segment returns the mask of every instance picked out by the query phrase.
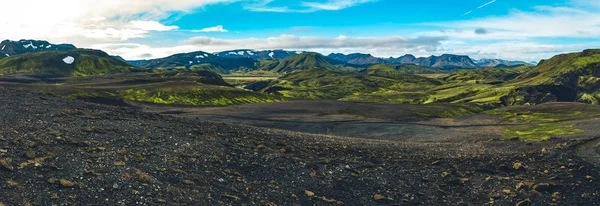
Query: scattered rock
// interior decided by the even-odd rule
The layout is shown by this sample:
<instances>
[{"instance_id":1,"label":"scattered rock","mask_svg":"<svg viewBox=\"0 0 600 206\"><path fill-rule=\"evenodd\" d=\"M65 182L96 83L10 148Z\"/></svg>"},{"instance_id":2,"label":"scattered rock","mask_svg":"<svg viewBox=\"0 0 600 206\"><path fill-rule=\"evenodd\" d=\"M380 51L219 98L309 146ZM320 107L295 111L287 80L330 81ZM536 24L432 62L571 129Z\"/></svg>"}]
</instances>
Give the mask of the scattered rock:
<instances>
[{"instance_id":1,"label":"scattered rock","mask_svg":"<svg viewBox=\"0 0 600 206\"><path fill-rule=\"evenodd\" d=\"M6 181L7 185L8 185L12 187L18 186L20 184L17 182L12 180L8 180Z\"/></svg>"},{"instance_id":2,"label":"scattered rock","mask_svg":"<svg viewBox=\"0 0 600 206\"><path fill-rule=\"evenodd\" d=\"M322 200L325 202L330 203L334 203L338 201L334 199L329 199L324 196L322 196L321 199Z\"/></svg>"},{"instance_id":3,"label":"scattered rock","mask_svg":"<svg viewBox=\"0 0 600 206\"><path fill-rule=\"evenodd\" d=\"M528 199L520 201L515 205L518 206L531 206L531 201Z\"/></svg>"},{"instance_id":4,"label":"scattered rock","mask_svg":"<svg viewBox=\"0 0 600 206\"><path fill-rule=\"evenodd\" d=\"M516 170L520 170L525 169L525 167L522 163L518 162L515 162L513 165L513 169Z\"/></svg>"},{"instance_id":5,"label":"scattered rock","mask_svg":"<svg viewBox=\"0 0 600 206\"><path fill-rule=\"evenodd\" d=\"M311 197L315 196L315 193L311 191L305 190L305 194L306 196Z\"/></svg>"},{"instance_id":6,"label":"scattered rock","mask_svg":"<svg viewBox=\"0 0 600 206\"><path fill-rule=\"evenodd\" d=\"M386 200L386 197L382 195L378 194L375 194L374 197L375 200L378 201L382 200Z\"/></svg>"},{"instance_id":7,"label":"scattered rock","mask_svg":"<svg viewBox=\"0 0 600 206\"><path fill-rule=\"evenodd\" d=\"M14 169L14 167L10 164L12 163L12 159L8 158L3 158L5 159L0 159L0 169L5 169L11 171L15 170Z\"/></svg>"},{"instance_id":8,"label":"scattered rock","mask_svg":"<svg viewBox=\"0 0 600 206\"><path fill-rule=\"evenodd\" d=\"M533 188L533 190L540 192L544 192L552 190L555 186L555 185L548 183L540 183L536 185Z\"/></svg>"},{"instance_id":9,"label":"scattered rock","mask_svg":"<svg viewBox=\"0 0 600 206\"><path fill-rule=\"evenodd\" d=\"M240 200L240 198L236 196L227 194L223 195L222 196L222 197L232 199L236 201Z\"/></svg>"},{"instance_id":10,"label":"scattered rock","mask_svg":"<svg viewBox=\"0 0 600 206\"><path fill-rule=\"evenodd\" d=\"M180 169L175 168L171 168L170 171L174 173L185 173L185 171Z\"/></svg>"},{"instance_id":11,"label":"scattered rock","mask_svg":"<svg viewBox=\"0 0 600 206\"><path fill-rule=\"evenodd\" d=\"M60 179L59 181L60 185L62 185L64 187L74 187L75 185L76 184L71 181L63 179Z\"/></svg>"}]
</instances>

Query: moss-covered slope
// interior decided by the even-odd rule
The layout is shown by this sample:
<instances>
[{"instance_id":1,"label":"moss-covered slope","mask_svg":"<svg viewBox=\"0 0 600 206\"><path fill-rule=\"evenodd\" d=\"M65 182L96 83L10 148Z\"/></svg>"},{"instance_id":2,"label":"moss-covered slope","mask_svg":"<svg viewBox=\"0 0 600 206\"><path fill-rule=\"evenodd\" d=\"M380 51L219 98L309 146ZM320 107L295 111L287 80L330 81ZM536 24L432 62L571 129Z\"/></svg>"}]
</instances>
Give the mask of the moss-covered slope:
<instances>
[{"instance_id":1,"label":"moss-covered slope","mask_svg":"<svg viewBox=\"0 0 600 206\"><path fill-rule=\"evenodd\" d=\"M126 63L118 60L101 51L95 50L78 49L74 50L41 52L23 54L6 58L0 60L0 75L23 73L21 74L50 74L68 76L94 76L134 72L142 70Z\"/></svg>"}]
</instances>

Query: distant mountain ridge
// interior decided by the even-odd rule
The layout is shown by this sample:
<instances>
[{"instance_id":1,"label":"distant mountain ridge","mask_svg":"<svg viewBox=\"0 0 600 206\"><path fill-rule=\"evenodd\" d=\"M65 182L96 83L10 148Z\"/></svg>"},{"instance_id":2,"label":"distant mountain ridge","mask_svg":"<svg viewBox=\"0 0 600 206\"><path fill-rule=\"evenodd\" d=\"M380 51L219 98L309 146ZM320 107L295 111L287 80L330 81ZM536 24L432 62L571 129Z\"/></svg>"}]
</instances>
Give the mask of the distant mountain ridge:
<instances>
[{"instance_id":1,"label":"distant mountain ridge","mask_svg":"<svg viewBox=\"0 0 600 206\"><path fill-rule=\"evenodd\" d=\"M512 61L497 59L490 59L472 60L469 56L463 55L444 54L440 56L420 57L418 58L413 55L409 54L395 58L394 57L384 58L373 57L372 55L368 54L355 53L346 55L337 53L333 53L327 56L327 57L349 63L358 65L381 64L413 64L426 67L448 69L462 69L485 68L501 68L509 67L507 68L517 67L523 65L528 65L530 64L522 61Z\"/></svg>"},{"instance_id":2,"label":"distant mountain ridge","mask_svg":"<svg viewBox=\"0 0 600 206\"><path fill-rule=\"evenodd\" d=\"M531 64L523 61L513 61L498 59L480 59L478 60L473 60L474 63L478 65L478 67L488 68L505 67L516 67L524 65L529 65Z\"/></svg>"},{"instance_id":3,"label":"distant mountain ridge","mask_svg":"<svg viewBox=\"0 0 600 206\"><path fill-rule=\"evenodd\" d=\"M374 64L379 64L388 63L386 60L379 58L371 56L373 55L367 54L356 53L345 55L346 54L337 53L333 53L326 56L329 58L345 62L351 64L361 65Z\"/></svg>"},{"instance_id":4,"label":"distant mountain ridge","mask_svg":"<svg viewBox=\"0 0 600 206\"><path fill-rule=\"evenodd\" d=\"M275 50L264 50L260 51L247 49L241 49L237 50L233 50L225 51L214 53L214 55L225 58L240 58L263 59L283 59L287 57L299 54L306 53L303 51L297 51Z\"/></svg>"},{"instance_id":5,"label":"distant mountain ridge","mask_svg":"<svg viewBox=\"0 0 600 206\"><path fill-rule=\"evenodd\" d=\"M76 49L75 45L69 44L52 44L47 41L39 40L21 40L17 41L5 40L0 43L0 59L12 56L35 52L54 51L63 51Z\"/></svg>"}]
</instances>

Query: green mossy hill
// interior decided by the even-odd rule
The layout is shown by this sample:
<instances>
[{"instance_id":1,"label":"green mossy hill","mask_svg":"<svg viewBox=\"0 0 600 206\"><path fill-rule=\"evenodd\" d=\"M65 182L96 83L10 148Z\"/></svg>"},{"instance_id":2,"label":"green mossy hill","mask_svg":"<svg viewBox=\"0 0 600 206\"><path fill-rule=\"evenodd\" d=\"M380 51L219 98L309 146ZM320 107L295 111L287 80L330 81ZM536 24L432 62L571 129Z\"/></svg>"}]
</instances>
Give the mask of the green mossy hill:
<instances>
[{"instance_id":1,"label":"green mossy hill","mask_svg":"<svg viewBox=\"0 0 600 206\"><path fill-rule=\"evenodd\" d=\"M522 66L517 68L511 69L507 69L493 68L485 69L465 70L459 71L443 79L449 82L468 82L475 83L496 84L503 83L514 79L520 76L520 75L533 69L533 66Z\"/></svg>"},{"instance_id":2,"label":"green mossy hill","mask_svg":"<svg viewBox=\"0 0 600 206\"><path fill-rule=\"evenodd\" d=\"M400 96L405 96L420 95L413 93L425 88L438 86L442 83L437 80L416 76L403 74L392 71L385 73L367 74L369 73L347 73L318 69L312 69L310 70L295 72L285 75L277 80L266 82L258 82L255 84L263 84L253 88L259 88L261 92L281 94L286 97L304 99L317 99L338 100L367 102L397 102L398 98L403 99L408 99ZM372 94L382 93L400 90L402 94L390 95L381 95L374 99L368 96ZM390 97L392 99L384 99Z\"/></svg>"},{"instance_id":3,"label":"green mossy hill","mask_svg":"<svg viewBox=\"0 0 600 206\"><path fill-rule=\"evenodd\" d=\"M514 84L523 85L558 85L573 89L592 90L596 90L600 88L599 80L600 74L600 49L592 49L581 52L558 55L550 59L541 61L534 69L520 76Z\"/></svg>"},{"instance_id":4,"label":"green mossy hill","mask_svg":"<svg viewBox=\"0 0 600 206\"><path fill-rule=\"evenodd\" d=\"M504 98L505 105L537 104L557 101L562 102L581 102L594 104L598 104L600 97L600 50L596 49L592 49L581 52L558 55L550 59L541 61L534 69L521 75L514 80L505 85L516 88L512 93Z\"/></svg>"},{"instance_id":5,"label":"green mossy hill","mask_svg":"<svg viewBox=\"0 0 600 206\"><path fill-rule=\"evenodd\" d=\"M40 52L23 54L6 58L0 60L0 75L15 74L52 74L66 76L96 76L144 71L129 64L118 60L101 51L95 50L77 49L75 50ZM71 57L73 62L69 64Z\"/></svg>"},{"instance_id":6,"label":"green mossy hill","mask_svg":"<svg viewBox=\"0 0 600 206\"><path fill-rule=\"evenodd\" d=\"M391 73L412 74L442 74L451 73L447 70L445 70L434 68L425 67L417 65L409 64L379 64L371 66L365 71L370 74L379 73L389 73L393 71L395 71Z\"/></svg>"},{"instance_id":7,"label":"green mossy hill","mask_svg":"<svg viewBox=\"0 0 600 206\"><path fill-rule=\"evenodd\" d=\"M304 53L288 57L278 62L277 66L274 67L270 70L281 73L308 70L313 69L336 70L336 67L332 64L325 58L321 55L317 53Z\"/></svg>"},{"instance_id":8,"label":"green mossy hill","mask_svg":"<svg viewBox=\"0 0 600 206\"><path fill-rule=\"evenodd\" d=\"M116 102L124 105L123 100L127 100L146 103L171 105L194 106L226 106L252 103L273 102L284 101L285 97L254 92L236 88L230 85L223 80L221 76L215 73L206 71L200 71L196 72L173 72L151 73L136 73L106 76L94 76L74 78L69 78L60 84L32 84L22 88L51 93L56 95L87 100L95 102L106 103L112 104Z\"/></svg>"}]
</instances>

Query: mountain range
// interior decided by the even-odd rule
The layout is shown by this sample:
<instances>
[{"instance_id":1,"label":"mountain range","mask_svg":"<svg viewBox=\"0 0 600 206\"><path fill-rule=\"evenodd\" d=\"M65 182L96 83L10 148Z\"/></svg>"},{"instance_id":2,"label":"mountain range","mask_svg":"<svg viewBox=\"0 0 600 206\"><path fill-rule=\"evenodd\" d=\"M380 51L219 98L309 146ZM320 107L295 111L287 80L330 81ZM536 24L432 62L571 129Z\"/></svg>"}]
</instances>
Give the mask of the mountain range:
<instances>
[{"instance_id":1,"label":"mountain range","mask_svg":"<svg viewBox=\"0 0 600 206\"><path fill-rule=\"evenodd\" d=\"M383 58L375 57L370 54L355 53L349 54L333 53L326 56L322 55L326 58L343 62L347 64L358 65L391 64L413 64L432 68L455 69L469 69L486 67L487 68L513 67L530 64L522 61L513 61L497 59L490 59L472 60L469 56L463 55L444 54L440 56L420 57L418 58L410 54L394 58ZM258 60L261 59L283 59L290 56L306 53L302 51L268 50L261 51L251 50L232 50L214 53L214 55L225 58L249 58Z\"/></svg>"},{"instance_id":2,"label":"mountain range","mask_svg":"<svg viewBox=\"0 0 600 206\"><path fill-rule=\"evenodd\" d=\"M205 70L225 74L234 72L263 71L268 71L280 73L317 68L339 71L359 71L376 64L388 64L392 65L403 64L410 64L418 66L417 69L434 68L448 70L482 68L511 68L528 64L521 61L510 61L498 59L488 59L474 60L467 56L463 55L444 54L440 56L420 57L418 58L409 54L395 58L381 58L366 54L357 53L349 54L333 53L326 56L318 53L301 51L271 50L265 50L261 51L244 49L211 53L200 51L176 54L166 57L156 59L125 61L134 66L152 69L167 70L183 70L194 71ZM5 40L0 43L0 59L31 53L55 51L64 51L77 50L76 46L69 44L54 44L40 40L23 40L15 41ZM110 56L120 63L125 60L119 56Z\"/></svg>"},{"instance_id":3,"label":"mountain range","mask_svg":"<svg viewBox=\"0 0 600 206\"><path fill-rule=\"evenodd\" d=\"M35 52L52 51L62 51L76 49L75 45L67 44L52 44L46 41L38 40L25 40L15 41L5 40L0 43L0 59L12 56L29 53Z\"/></svg>"}]
</instances>

